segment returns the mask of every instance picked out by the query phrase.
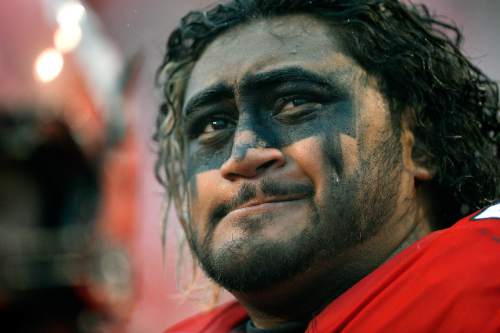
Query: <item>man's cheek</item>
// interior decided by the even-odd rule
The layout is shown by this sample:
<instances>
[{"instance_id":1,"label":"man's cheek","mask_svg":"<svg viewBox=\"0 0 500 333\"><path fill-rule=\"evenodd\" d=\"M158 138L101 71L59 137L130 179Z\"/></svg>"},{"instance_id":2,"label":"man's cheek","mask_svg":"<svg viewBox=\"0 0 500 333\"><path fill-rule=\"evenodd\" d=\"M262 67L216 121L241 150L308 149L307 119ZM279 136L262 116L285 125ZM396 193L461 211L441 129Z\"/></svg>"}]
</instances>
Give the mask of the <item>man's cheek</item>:
<instances>
[{"instance_id":1,"label":"man's cheek","mask_svg":"<svg viewBox=\"0 0 500 333\"><path fill-rule=\"evenodd\" d=\"M331 183L331 173L337 180L339 176L335 167L331 163L332 156L339 156L340 152L335 153L327 144L327 138L323 135L319 135L309 137L299 140L285 148L286 153L290 156L292 156L300 171L304 173L308 179L312 181L316 194L316 200L320 200L323 196L326 189Z\"/></svg>"},{"instance_id":2,"label":"man's cheek","mask_svg":"<svg viewBox=\"0 0 500 333\"><path fill-rule=\"evenodd\" d=\"M338 153L342 156L344 175L346 177L352 176L356 171L359 165L359 152L358 141L357 139L347 135L341 134L339 138L340 145L339 146L340 151Z\"/></svg>"},{"instance_id":3,"label":"man's cheek","mask_svg":"<svg viewBox=\"0 0 500 333\"><path fill-rule=\"evenodd\" d=\"M217 189L220 179L218 170L209 170L195 174L188 182L189 209L192 227L193 228L203 233L206 228L211 207L213 206L217 196Z\"/></svg>"},{"instance_id":4,"label":"man's cheek","mask_svg":"<svg viewBox=\"0 0 500 333\"><path fill-rule=\"evenodd\" d=\"M200 174L208 171L219 170L220 168L229 157L231 152L231 148L229 144L219 149L210 149L202 147L198 145L194 144L188 151L186 171L188 182L192 182L196 183L196 177Z\"/></svg>"}]
</instances>

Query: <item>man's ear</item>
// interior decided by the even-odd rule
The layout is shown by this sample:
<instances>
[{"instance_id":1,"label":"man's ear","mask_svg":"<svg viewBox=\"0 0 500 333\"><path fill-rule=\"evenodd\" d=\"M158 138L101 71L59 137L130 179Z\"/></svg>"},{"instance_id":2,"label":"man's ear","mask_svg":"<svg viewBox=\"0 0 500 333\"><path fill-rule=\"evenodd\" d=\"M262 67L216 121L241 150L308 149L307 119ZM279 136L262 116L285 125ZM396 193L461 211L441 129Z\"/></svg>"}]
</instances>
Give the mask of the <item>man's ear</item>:
<instances>
[{"instance_id":1,"label":"man's ear","mask_svg":"<svg viewBox=\"0 0 500 333\"><path fill-rule=\"evenodd\" d=\"M405 110L402 115L401 120L401 129L400 140L402 147L402 153L403 165L406 171L413 175L414 179L421 182L426 181L430 181L436 175L436 168L431 161L429 156L416 151L416 141L413 129L414 120L415 115L413 110Z\"/></svg>"}]
</instances>

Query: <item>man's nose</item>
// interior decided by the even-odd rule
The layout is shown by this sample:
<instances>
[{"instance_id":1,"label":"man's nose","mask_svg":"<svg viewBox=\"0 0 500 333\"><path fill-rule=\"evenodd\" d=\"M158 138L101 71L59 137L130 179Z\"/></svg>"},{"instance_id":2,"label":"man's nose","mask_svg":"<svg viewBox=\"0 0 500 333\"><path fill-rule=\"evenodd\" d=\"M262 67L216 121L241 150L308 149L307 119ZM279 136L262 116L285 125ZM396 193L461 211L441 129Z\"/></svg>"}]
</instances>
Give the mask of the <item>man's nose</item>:
<instances>
[{"instance_id":1,"label":"man's nose","mask_svg":"<svg viewBox=\"0 0 500 333\"><path fill-rule=\"evenodd\" d=\"M254 178L270 169L282 167L286 162L286 158L281 150L270 146L263 141L256 138L255 134L245 130L246 133L241 133L236 135L231 155L220 168L221 175L228 180L234 180L240 177L247 178Z\"/></svg>"}]
</instances>

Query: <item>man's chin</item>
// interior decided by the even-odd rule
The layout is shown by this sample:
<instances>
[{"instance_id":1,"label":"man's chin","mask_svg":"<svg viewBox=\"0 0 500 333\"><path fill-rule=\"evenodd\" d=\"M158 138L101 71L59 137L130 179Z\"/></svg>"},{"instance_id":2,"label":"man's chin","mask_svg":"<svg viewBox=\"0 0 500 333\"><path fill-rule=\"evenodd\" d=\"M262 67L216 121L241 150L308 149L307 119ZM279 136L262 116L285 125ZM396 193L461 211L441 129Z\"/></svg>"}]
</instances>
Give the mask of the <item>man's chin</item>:
<instances>
[{"instance_id":1,"label":"man's chin","mask_svg":"<svg viewBox=\"0 0 500 333\"><path fill-rule=\"evenodd\" d=\"M203 268L209 277L229 291L238 292L251 292L266 289L287 280L309 268L317 249L309 244L304 244L304 239L297 239L286 242L275 242L262 240L258 241L250 239L241 239L232 241L215 251L201 251L197 256Z\"/></svg>"}]
</instances>

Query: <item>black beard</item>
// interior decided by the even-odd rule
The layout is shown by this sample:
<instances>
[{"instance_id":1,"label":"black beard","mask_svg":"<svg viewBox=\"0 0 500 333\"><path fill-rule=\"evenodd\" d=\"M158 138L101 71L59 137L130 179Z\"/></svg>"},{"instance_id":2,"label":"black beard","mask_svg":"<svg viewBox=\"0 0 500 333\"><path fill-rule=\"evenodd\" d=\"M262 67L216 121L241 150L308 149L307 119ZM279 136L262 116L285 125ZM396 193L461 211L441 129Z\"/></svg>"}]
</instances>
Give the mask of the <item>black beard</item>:
<instances>
[{"instance_id":1,"label":"black beard","mask_svg":"<svg viewBox=\"0 0 500 333\"><path fill-rule=\"evenodd\" d=\"M190 242L191 248L206 274L218 284L232 292L251 292L265 289L287 280L309 269L314 262L322 262L326 265L346 250L371 238L394 213L399 181L398 172L401 168L397 146L389 147L382 145L379 153L362 163L356 174L343 181L338 181L337 174L331 176L331 182L330 193L325 193L326 199L322 198L323 207L318 205L311 196L309 203L311 213L309 226L299 235L286 241L271 241L253 237L250 229L247 233L247 237L227 244L215 254L211 247L213 230L208 231L205 240L200 243L197 233L191 233ZM266 223L266 215L257 218L248 218L246 225L250 226ZM245 195L251 196L250 192Z\"/></svg>"},{"instance_id":2,"label":"black beard","mask_svg":"<svg viewBox=\"0 0 500 333\"><path fill-rule=\"evenodd\" d=\"M314 225L310 227L301 234L287 241L279 242L273 242L252 237L253 232L249 230L246 237L225 245L223 249L214 254L212 250L210 241L204 242L201 247L192 246L194 253L207 275L218 284L231 291L247 292L262 289L289 278L307 269L309 264L313 259L320 248L313 238L316 224L319 219L315 210L311 217ZM266 215L257 219L251 217L242 222L250 226L266 223Z\"/></svg>"}]
</instances>

